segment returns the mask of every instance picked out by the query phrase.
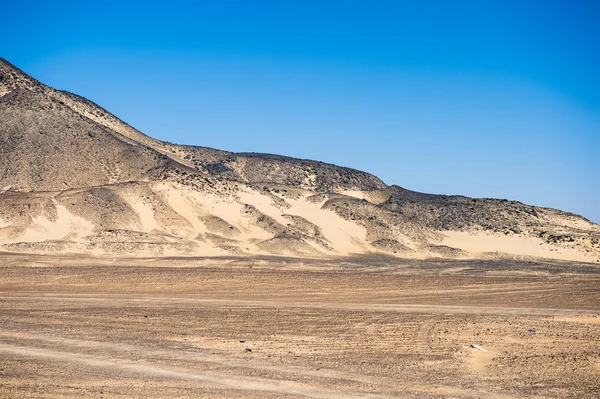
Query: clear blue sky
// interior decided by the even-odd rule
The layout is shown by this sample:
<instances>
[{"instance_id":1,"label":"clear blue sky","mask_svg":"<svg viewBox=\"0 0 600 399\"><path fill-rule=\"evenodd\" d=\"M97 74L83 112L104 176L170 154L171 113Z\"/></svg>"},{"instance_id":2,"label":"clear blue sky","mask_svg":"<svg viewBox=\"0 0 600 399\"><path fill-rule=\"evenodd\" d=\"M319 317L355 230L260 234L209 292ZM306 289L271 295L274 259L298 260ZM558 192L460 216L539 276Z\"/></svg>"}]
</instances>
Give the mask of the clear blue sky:
<instances>
[{"instance_id":1,"label":"clear blue sky","mask_svg":"<svg viewBox=\"0 0 600 399\"><path fill-rule=\"evenodd\" d=\"M48 85L86 96L152 137L179 143L200 145L235 151L269 152L326 161L371 172L390 184L425 192L504 198L571 211L600 223L600 4L597 0L533 1L350 1L139 1L1 1L2 33L0 55Z\"/></svg>"}]
</instances>

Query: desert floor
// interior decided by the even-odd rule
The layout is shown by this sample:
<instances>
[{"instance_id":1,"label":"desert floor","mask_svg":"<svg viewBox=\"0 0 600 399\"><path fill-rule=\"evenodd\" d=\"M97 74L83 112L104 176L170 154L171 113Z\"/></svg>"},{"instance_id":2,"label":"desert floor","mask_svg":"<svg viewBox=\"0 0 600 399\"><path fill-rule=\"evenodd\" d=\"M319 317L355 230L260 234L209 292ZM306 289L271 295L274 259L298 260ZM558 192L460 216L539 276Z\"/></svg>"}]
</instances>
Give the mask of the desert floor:
<instances>
[{"instance_id":1,"label":"desert floor","mask_svg":"<svg viewBox=\"0 0 600 399\"><path fill-rule=\"evenodd\" d=\"M26 256L0 253L0 398L60 397L75 398L267 398L298 397L331 398L568 398L600 398L600 267L589 264L515 261L405 261L374 257L320 260L262 258L252 259L98 259L69 256Z\"/></svg>"}]
</instances>

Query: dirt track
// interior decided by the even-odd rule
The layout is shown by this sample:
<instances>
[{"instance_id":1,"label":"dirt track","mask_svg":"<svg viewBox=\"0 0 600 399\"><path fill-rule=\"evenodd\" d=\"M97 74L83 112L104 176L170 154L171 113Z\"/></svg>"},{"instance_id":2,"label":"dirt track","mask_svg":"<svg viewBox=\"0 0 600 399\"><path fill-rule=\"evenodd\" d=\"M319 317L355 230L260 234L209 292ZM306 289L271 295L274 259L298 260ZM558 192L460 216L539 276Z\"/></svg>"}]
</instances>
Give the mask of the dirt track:
<instances>
[{"instance_id":1,"label":"dirt track","mask_svg":"<svg viewBox=\"0 0 600 399\"><path fill-rule=\"evenodd\" d=\"M213 397L217 398L270 397L359 398L416 397L448 398L599 397L600 373L600 275L525 276L444 273L436 274L349 273L238 268L202 267L172 267L99 266L82 263L78 266L48 267L0 266L0 397L15 398L39 397L106 398ZM482 346L488 353L469 347L473 344Z\"/></svg>"}]
</instances>

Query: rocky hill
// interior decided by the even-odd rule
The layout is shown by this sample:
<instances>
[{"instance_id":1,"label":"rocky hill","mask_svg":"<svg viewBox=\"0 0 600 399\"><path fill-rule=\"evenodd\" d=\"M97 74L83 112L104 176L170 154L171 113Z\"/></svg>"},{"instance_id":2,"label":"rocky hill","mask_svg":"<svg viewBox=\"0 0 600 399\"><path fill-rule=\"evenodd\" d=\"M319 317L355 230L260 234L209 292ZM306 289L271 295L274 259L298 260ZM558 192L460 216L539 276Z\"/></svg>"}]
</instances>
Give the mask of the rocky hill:
<instances>
[{"instance_id":1,"label":"rocky hill","mask_svg":"<svg viewBox=\"0 0 600 399\"><path fill-rule=\"evenodd\" d=\"M47 253L73 252L115 256L168 255L228 256L265 254L310 257L325 257L356 254L383 253L412 258L535 257L587 261L600 261L600 227L579 216L551 209L535 207L512 201L423 194L388 185L368 173L321 162L268 154L236 153L203 147L178 145L150 138L95 104L79 96L44 85L0 58L0 251Z\"/></svg>"}]
</instances>

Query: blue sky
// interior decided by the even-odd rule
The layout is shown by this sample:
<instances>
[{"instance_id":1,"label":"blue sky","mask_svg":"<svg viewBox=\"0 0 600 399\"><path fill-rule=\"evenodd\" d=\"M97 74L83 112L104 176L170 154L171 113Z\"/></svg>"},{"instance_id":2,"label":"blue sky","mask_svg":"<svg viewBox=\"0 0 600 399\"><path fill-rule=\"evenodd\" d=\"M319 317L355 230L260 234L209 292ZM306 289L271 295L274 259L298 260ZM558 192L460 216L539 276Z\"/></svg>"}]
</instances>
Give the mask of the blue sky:
<instances>
[{"instance_id":1,"label":"blue sky","mask_svg":"<svg viewBox=\"0 0 600 399\"><path fill-rule=\"evenodd\" d=\"M201 145L235 151L269 152L320 160L364 170L381 177L386 183L426 192L512 199L574 212L600 223L600 10L598 1L374 1L194 1L47 2L2 0L3 39L0 43L0 55L46 84L83 95L153 137L178 143Z\"/></svg>"}]
</instances>

